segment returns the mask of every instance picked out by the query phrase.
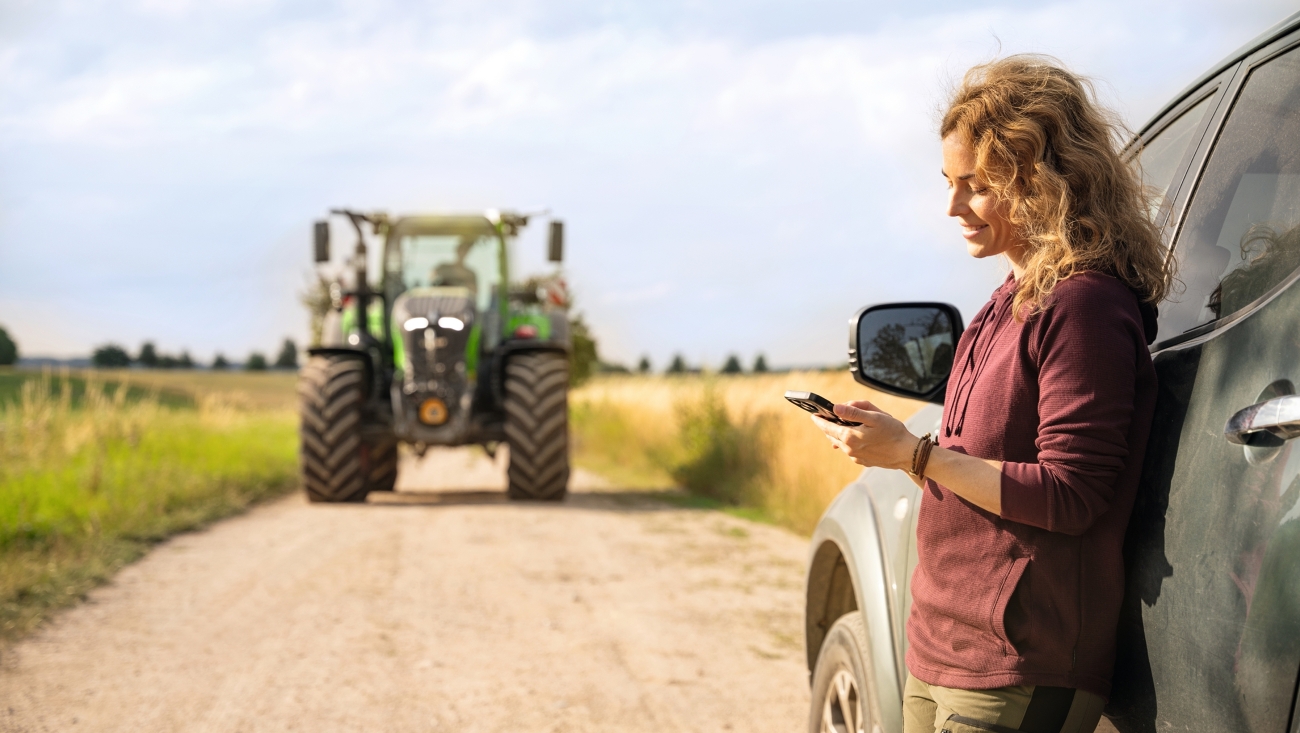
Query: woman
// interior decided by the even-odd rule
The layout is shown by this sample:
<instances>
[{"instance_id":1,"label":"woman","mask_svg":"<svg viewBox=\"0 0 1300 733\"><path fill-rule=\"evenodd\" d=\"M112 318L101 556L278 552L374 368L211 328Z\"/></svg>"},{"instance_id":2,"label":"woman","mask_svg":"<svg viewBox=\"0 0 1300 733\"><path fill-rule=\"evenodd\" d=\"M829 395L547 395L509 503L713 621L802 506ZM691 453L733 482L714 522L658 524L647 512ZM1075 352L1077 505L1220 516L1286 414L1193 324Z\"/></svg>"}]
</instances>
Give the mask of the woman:
<instances>
[{"instance_id":1,"label":"woman","mask_svg":"<svg viewBox=\"0 0 1300 733\"><path fill-rule=\"evenodd\" d=\"M1012 271L959 340L937 443L910 434L902 423L865 401L836 405L836 414L862 425L850 429L813 418L835 446L861 465L908 470L924 491L919 514L904 705L905 731L1093 731L1109 693L1117 620L1123 591L1122 542L1137 487L1154 407L1156 380L1147 345L1155 334L1155 305L1165 297L1171 274L1139 180L1116 153L1118 125L1098 104L1086 83L1046 58L1017 56L973 68L955 93L941 124L943 174L949 186L948 215L958 219L972 257L1004 256Z\"/></svg>"}]
</instances>

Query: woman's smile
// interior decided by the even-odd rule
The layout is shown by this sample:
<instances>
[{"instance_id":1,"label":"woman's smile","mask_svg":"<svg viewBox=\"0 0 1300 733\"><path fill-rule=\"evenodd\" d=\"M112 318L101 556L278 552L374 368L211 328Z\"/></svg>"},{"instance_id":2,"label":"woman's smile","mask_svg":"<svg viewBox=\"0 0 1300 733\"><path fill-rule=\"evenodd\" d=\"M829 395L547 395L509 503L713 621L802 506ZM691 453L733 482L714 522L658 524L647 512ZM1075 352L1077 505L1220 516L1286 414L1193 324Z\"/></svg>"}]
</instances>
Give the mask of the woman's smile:
<instances>
[{"instance_id":1,"label":"woman's smile","mask_svg":"<svg viewBox=\"0 0 1300 733\"><path fill-rule=\"evenodd\" d=\"M968 224L964 222L961 224L963 236L968 240L972 240L988 229L988 224L984 223L976 224Z\"/></svg>"}]
</instances>

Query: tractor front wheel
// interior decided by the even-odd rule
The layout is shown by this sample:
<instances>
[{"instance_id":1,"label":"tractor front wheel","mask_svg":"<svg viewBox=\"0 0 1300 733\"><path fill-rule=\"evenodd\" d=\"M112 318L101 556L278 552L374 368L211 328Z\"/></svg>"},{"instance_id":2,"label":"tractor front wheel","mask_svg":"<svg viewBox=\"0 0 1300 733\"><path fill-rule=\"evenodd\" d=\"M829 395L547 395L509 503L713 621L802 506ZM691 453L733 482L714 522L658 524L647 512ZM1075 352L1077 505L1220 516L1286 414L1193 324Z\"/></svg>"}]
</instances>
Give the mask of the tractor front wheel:
<instances>
[{"instance_id":1,"label":"tractor front wheel","mask_svg":"<svg viewBox=\"0 0 1300 733\"><path fill-rule=\"evenodd\" d=\"M562 500L566 494L569 475L568 430L567 418L568 360L566 354L553 352L536 352L513 355L506 366L505 389L505 432L510 447L507 497L517 500Z\"/></svg>"},{"instance_id":2,"label":"tractor front wheel","mask_svg":"<svg viewBox=\"0 0 1300 733\"><path fill-rule=\"evenodd\" d=\"M368 483L368 490L372 492L377 491L393 491L397 480L399 455L397 440L387 438L367 443Z\"/></svg>"},{"instance_id":3,"label":"tractor front wheel","mask_svg":"<svg viewBox=\"0 0 1300 733\"><path fill-rule=\"evenodd\" d=\"M363 502L371 486L371 450L362 439L363 411L365 400L365 365L357 358L333 356L312 356L302 370L299 383L300 411L300 459L302 483L308 499L313 502Z\"/></svg>"}]
</instances>

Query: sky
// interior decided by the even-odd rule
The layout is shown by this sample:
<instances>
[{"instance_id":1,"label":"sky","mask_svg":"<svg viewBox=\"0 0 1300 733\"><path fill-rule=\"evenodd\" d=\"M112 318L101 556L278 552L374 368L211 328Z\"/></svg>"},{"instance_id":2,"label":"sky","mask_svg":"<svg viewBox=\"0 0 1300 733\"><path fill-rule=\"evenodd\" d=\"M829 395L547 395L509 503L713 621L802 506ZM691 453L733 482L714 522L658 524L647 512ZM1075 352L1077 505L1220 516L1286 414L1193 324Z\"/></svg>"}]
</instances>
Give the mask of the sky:
<instances>
[{"instance_id":1,"label":"sky","mask_svg":"<svg viewBox=\"0 0 1300 733\"><path fill-rule=\"evenodd\" d=\"M274 355L283 337L306 341L309 321L297 298L312 277L311 222L338 205L403 213L547 208L566 222L565 274L606 360L632 364L644 354L660 369L678 352L690 363L717 366L732 352L747 363L762 352L774 366L843 363L849 318L862 305L893 300L947 300L970 317L1006 274L1005 263L969 259L955 222L947 218L936 126L944 96L969 66L1009 53L1047 53L1096 81L1100 97L1135 128L1216 62L1297 8L1275 0L870 3L823 0L541 0L414 2L390 0L0 0L0 321L27 356L81 356L110 341L135 351L143 340L208 361L218 352L239 361L255 350ZM533 225L516 244L522 270L544 271L544 225Z\"/></svg>"}]
</instances>

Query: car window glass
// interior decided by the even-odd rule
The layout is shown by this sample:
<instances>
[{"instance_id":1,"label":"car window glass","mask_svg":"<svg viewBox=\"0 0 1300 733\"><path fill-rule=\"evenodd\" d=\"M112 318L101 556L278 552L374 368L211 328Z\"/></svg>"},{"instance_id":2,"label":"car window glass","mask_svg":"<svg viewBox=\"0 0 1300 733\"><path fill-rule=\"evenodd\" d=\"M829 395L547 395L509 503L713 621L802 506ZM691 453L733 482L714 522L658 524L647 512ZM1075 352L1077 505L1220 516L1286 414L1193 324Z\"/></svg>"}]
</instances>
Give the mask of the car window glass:
<instances>
[{"instance_id":1,"label":"car window glass","mask_svg":"<svg viewBox=\"0 0 1300 733\"><path fill-rule=\"evenodd\" d=\"M1210 101L1214 95L1208 96L1187 110L1143 146L1135 161L1144 184L1158 194L1152 202L1151 214L1153 218L1168 195L1176 173L1193 140L1193 136L1210 106Z\"/></svg>"},{"instance_id":2,"label":"car window glass","mask_svg":"<svg viewBox=\"0 0 1300 733\"><path fill-rule=\"evenodd\" d=\"M1285 279L1300 263L1300 49L1296 49L1252 70L1226 122L1193 199L1175 251L1185 291L1161 305L1160 341L1241 310Z\"/></svg>"}]
</instances>

